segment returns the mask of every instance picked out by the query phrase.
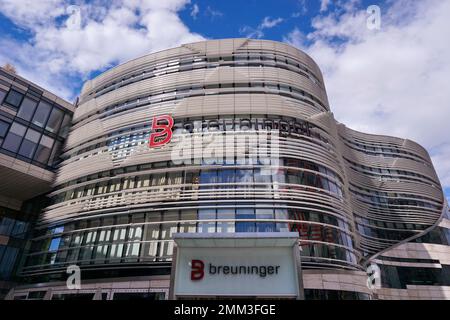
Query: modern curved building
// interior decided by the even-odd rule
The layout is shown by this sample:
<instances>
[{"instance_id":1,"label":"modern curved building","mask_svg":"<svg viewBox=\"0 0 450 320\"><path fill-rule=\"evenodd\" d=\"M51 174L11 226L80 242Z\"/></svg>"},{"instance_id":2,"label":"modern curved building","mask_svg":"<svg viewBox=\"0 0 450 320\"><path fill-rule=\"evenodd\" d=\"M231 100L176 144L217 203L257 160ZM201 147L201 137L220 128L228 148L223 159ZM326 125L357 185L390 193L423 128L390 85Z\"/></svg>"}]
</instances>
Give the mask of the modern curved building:
<instances>
[{"instance_id":1,"label":"modern curved building","mask_svg":"<svg viewBox=\"0 0 450 320\"><path fill-rule=\"evenodd\" d=\"M449 223L443 191L427 151L410 140L362 133L351 130L335 120L330 108L321 71L315 62L303 52L284 43L244 39L230 39L198 42L141 57L116 67L85 83L74 114L72 127L64 149L51 196L51 203L39 218L27 263L20 273L30 283L16 288L11 297L35 296L57 299L72 295L65 286L67 266L76 264L82 269L82 287L76 294L98 299L126 298L133 294L160 299L168 298L170 285L175 233L255 233L298 232L304 295L307 299L369 299L397 297L418 298L420 289L409 287L421 284L415 275L394 284L392 279L406 273L397 268L432 268L437 280L427 284L443 294L439 298L450 298L445 276L450 271L450 248L442 240L431 249L418 240L437 230L450 242ZM375 261L382 269L383 289L372 290L367 287L366 266ZM426 251L429 257L414 257L419 250Z\"/></svg>"}]
</instances>

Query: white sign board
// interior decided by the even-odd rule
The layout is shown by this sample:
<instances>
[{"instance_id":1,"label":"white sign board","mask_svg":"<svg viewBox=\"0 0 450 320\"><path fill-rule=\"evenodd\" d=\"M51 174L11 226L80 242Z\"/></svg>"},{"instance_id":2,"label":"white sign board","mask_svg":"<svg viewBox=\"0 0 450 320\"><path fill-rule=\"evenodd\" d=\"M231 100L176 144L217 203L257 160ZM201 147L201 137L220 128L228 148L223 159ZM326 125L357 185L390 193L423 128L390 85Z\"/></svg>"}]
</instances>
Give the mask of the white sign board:
<instances>
[{"instance_id":1,"label":"white sign board","mask_svg":"<svg viewBox=\"0 0 450 320\"><path fill-rule=\"evenodd\" d=\"M292 247L188 247L179 247L177 254L174 291L176 296L287 296L296 297L298 293L298 284L296 264Z\"/></svg>"}]
</instances>

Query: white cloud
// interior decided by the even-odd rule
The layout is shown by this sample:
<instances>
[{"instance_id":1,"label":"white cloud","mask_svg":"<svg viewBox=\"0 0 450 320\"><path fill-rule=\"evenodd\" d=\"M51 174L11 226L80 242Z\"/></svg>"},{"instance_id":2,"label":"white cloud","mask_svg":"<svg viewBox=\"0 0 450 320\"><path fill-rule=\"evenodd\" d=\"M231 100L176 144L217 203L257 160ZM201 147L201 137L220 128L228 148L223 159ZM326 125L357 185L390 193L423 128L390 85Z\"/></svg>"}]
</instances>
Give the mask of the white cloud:
<instances>
[{"instance_id":1,"label":"white cloud","mask_svg":"<svg viewBox=\"0 0 450 320\"><path fill-rule=\"evenodd\" d=\"M447 188L450 188L450 143L446 143L435 150L437 151L434 152L433 161L438 167L441 174L440 176L442 184Z\"/></svg>"},{"instance_id":2,"label":"white cloud","mask_svg":"<svg viewBox=\"0 0 450 320\"><path fill-rule=\"evenodd\" d=\"M42 1L28 0L0 0L0 9L3 14L10 17L14 17L14 22L21 26L29 27L30 26L38 26L47 24L55 18L65 13L64 0L46 0Z\"/></svg>"},{"instance_id":3,"label":"white cloud","mask_svg":"<svg viewBox=\"0 0 450 320\"><path fill-rule=\"evenodd\" d=\"M298 4L299 10L291 14L292 19L293 18L297 18L301 16L306 14L308 11L306 0L298 0Z\"/></svg>"},{"instance_id":4,"label":"white cloud","mask_svg":"<svg viewBox=\"0 0 450 320\"><path fill-rule=\"evenodd\" d=\"M81 4L81 25L77 28L66 25L65 21L69 18L67 9L71 4L69 0L22 1L0 0L0 11L17 25L32 32L32 39L25 43L10 39L0 38L0 63L11 62L16 66L21 74L26 74L37 81L58 89L55 93L60 94L67 98L73 98L74 93L69 93L60 86L62 79L64 84L70 84L70 77L76 75L86 78L93 71L102 70L115 64L124 62L141 55L195 41L203 40L203 37L190 31L179 18L178 13L188 4L190 0L115 0L111 1L101 0Z\"/></svg>"},{"instance_id":5,"label":"white cloud","mask_svg":"<svg viewBox=\"0 0 450 320\"><path fill-rule=\"evenodd\" d=\"M282 21L283 23L283 18L280 18L272 19L269 17L265 17L261 23L259 27L261 29L267 29L272 28L281 23Z\"/></svg>"},{"instance_id":6,"label":"white cloud","mask_svg":"<svg viewBox=\"0 0 450 320\"><path fill-rule=\"evenodd\" d=\"M392 5L382 15L381 31L369 31L366 26L366 12L349 5L341 13L332 12L324 16L320 16L313 20L313 27L315 31L305 36L297 28L285 37L285 41L305 50L317 61L324 74L331 107L337 119L354 129L379 134L385 134L409 138L425 146L430 152L439 175L445 187L450 187L450 101L450 91L448 87L450 71L450 45L447 32L450 28L450 1L428 0L417 2L400 0L388 2Z\"/></svg>"},{"instance_id":7,"label":"white cloud","mask_svg":"<svg viewBox=\"0 0 450 320\"><path fill-rule=\"evenodd\" d=\"M305 35L296 27L287 35L283 38L283 41L288 43L292 45L293 46L300 48L303 48L305 40Z\"/></svg>"},{"instance_id":8,"label":"white cloud","mask_svg":"<svg viewBox=\"0 0 450 320\"><path fill-rule=\"evenodd\" d=\"M262 21L257 27L258 28L253 28L249 26L245 26L240 29L240 34L245 34L247 38L254 38L259 39L263 37L264 37L264 32L263 30L272 28L276 26L284 21L284 19L280 17L278 18L272 19L268 16L266 16Z\"/></svg>"},{"instance_id":9,"label":"white cloud","mask_svg":"<svg viewBox=\"0 0 450 320\"><path fill-rule=\"evenodd\" d=\"M207 6L206 10L205 15L210 16L213 21L216 17L222 17L223 15L224 14L220 11L212 8L213 7Z\"/></svg>"},{"instance_id":10,"label":"white cloud","mask_svg":"<svg viewBox=\"0 0 450 320\"><path fill-rule=\"evenodd\" d=\"M264 35L265 34L261 31L263 30L253 28L249 26L245 26L241 28L240 27L239 33L245 35L246 38L250 38L259 39L263 37Z\"/></svg>"},{"instance_id":11,"label":"white cloud","mask_svg":"<svg viewBox=\"0 0 450 320\"><path fill-rule=\"evenodd\" d=\"M192 7L190 15L191 15L191 16L194 20L196 19L199 12L199 6L196 4L195 3Z\"/></svg>"},{"instance_id":12,"label":"white cloud","mask_svg":"<svg viewBox=\"0 0 450 320\"><path fill-rule=\"evenodd\" d=\"M321 3L320 12L323 12L328 10L328 7L331 2L331 0L321 0Z\"/></svg>"}]
</instances>

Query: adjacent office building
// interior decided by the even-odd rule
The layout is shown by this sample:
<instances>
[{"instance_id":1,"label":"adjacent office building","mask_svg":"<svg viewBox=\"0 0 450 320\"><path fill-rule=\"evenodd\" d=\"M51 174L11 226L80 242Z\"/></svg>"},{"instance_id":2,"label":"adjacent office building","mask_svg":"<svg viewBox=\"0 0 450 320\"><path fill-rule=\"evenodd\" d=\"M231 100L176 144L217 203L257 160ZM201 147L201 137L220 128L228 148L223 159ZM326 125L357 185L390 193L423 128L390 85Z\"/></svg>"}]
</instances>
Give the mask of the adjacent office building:
<instances>
[{"instance_id":1,"label":"adjacent office building","mask_svg":"<svg viewBox=\"0 0 450 320\"><path fill-rule=\"evenodd\" d=\"M51 190L51 185L55 178L56 167L60 160L59 154L70 127L70 123L74 110L73 105L61 99L44 89L1 67L0 72L0 222L0 298L5 296L18 279L14 271L20 268L23 254L27 247L27 240L30 234L32 225L40 211L49 203L44 195Z\"/></svg>"},{"instance_id":2,"label":"adjacent office building","mask_svg":"<svg viewBox=\"0 0 450 320\"><path fill-rule=\"evenodd\" d=\"M23 283L9 292L8 299L152 299L239 296L239 282L246 283L249 277L268 290L263 293L254 292L245 296L279 296L270 293L271 281L299 280L288 298L323 299L450 299L450 218L442 188L427 151L415 142L405 139L361 133L350 129L335 120L330 108L321 71L315 62L303 52L284 43L244 39L228 39L193 43L141 57L114 68L85 83L73 115L72 125L59 160L55 164L55 149L43 153L41 145L55 145L64 141L66 125L55 126L50 120L55 109L70 119L72 107L59 99L49 99L45 120L35 120L41 105L36 97L34 107L26 107L24 96L28 94L24 86L2 86L1 156L24 164L18 169L6 164L12 186L4 185L2 172L2 192L10 192L2 203L17 197L15 210L20 210L22 201L51 190L47 195L50 202L36 220L29 249L19 273ZM81 268L81 289L67 288L67 268L73 264ZM368 285L367 267L375 262L381 273L381 286ZM226 255L234 266L217 266L203 262L215 256ZM295 260L296 268L276 264L276 246L285 248L278 258ZM266 245L271 256L250 258L253 247L263 251ZM204 276L223 277L204 288L200 284ZM214 283L230 284L225 293L219 285L214 289ZM238 248L249 255L234 254L228 249ZM209 248L204 256L196 248ZM19 179L25 186L14 187ZM192 278L176 279L190 273Z\"/></svg>"}]
</instances>

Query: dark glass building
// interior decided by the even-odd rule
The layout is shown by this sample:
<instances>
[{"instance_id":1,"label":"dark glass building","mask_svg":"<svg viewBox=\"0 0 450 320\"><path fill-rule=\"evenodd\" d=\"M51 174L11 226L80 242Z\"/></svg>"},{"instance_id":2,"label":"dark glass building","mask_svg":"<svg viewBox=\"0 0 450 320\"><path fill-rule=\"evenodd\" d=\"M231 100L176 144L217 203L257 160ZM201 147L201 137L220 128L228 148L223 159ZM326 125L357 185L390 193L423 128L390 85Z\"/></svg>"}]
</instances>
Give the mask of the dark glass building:
<instances>
[{"instance_id":1,"label":"dark glass building","mask_svg":"<svg viewBox=\"0 0 450 320\"><path fill-rule=\"evenodd\" d=\"M51 189L62 146L68 133L74 109L72 105L47 91L15 74L1 68L0 73L0 229L0 298L5 296L13 284L18 280L15 272L21 265L21 257L27 246L27 240L33 224L41 210L49 204L48 198L43 195Z\"/></svg>"},{"instance_id":2,"label":"dark glass building","mask_svg":"<svg viewBox=\"0 0 450 320\"><path fill-rule=\"evenodd\" d=\"M73 117L72 125L49 197L51 202L43 211L36 222L31 246L20 274L25 283L9 292L8 299L71 299L76 297L94 299L168 298L175 233L298 232L305 299L331 299L450 298L448 275L450 263L449 222L442 188L427 151L411 140L356 132L335 121L329 106L322 74L316 63L305 53L284 43L244 39L229 39L194 43L141 57L112 69L85 83ZM44 107L39 103L22 111L24 92L5 90L4 99L16 114L9 123L2 147L9 156L24 159L52 170L51 154L43 165L35 132L47 134L55 143L64 141L54 123L47 121L58 108L54 106ZM66 287L67 267L78 265L82 272L82 288L73 292ZM379 265L382 276L382 288L368 288L366 269L371 262ZM151 137L159 132L157 126L172 127L164 144ZM27 124L37 129L28 133ZM154 148L149 140L161 145Z\"/></svg>"}]
</instances>

